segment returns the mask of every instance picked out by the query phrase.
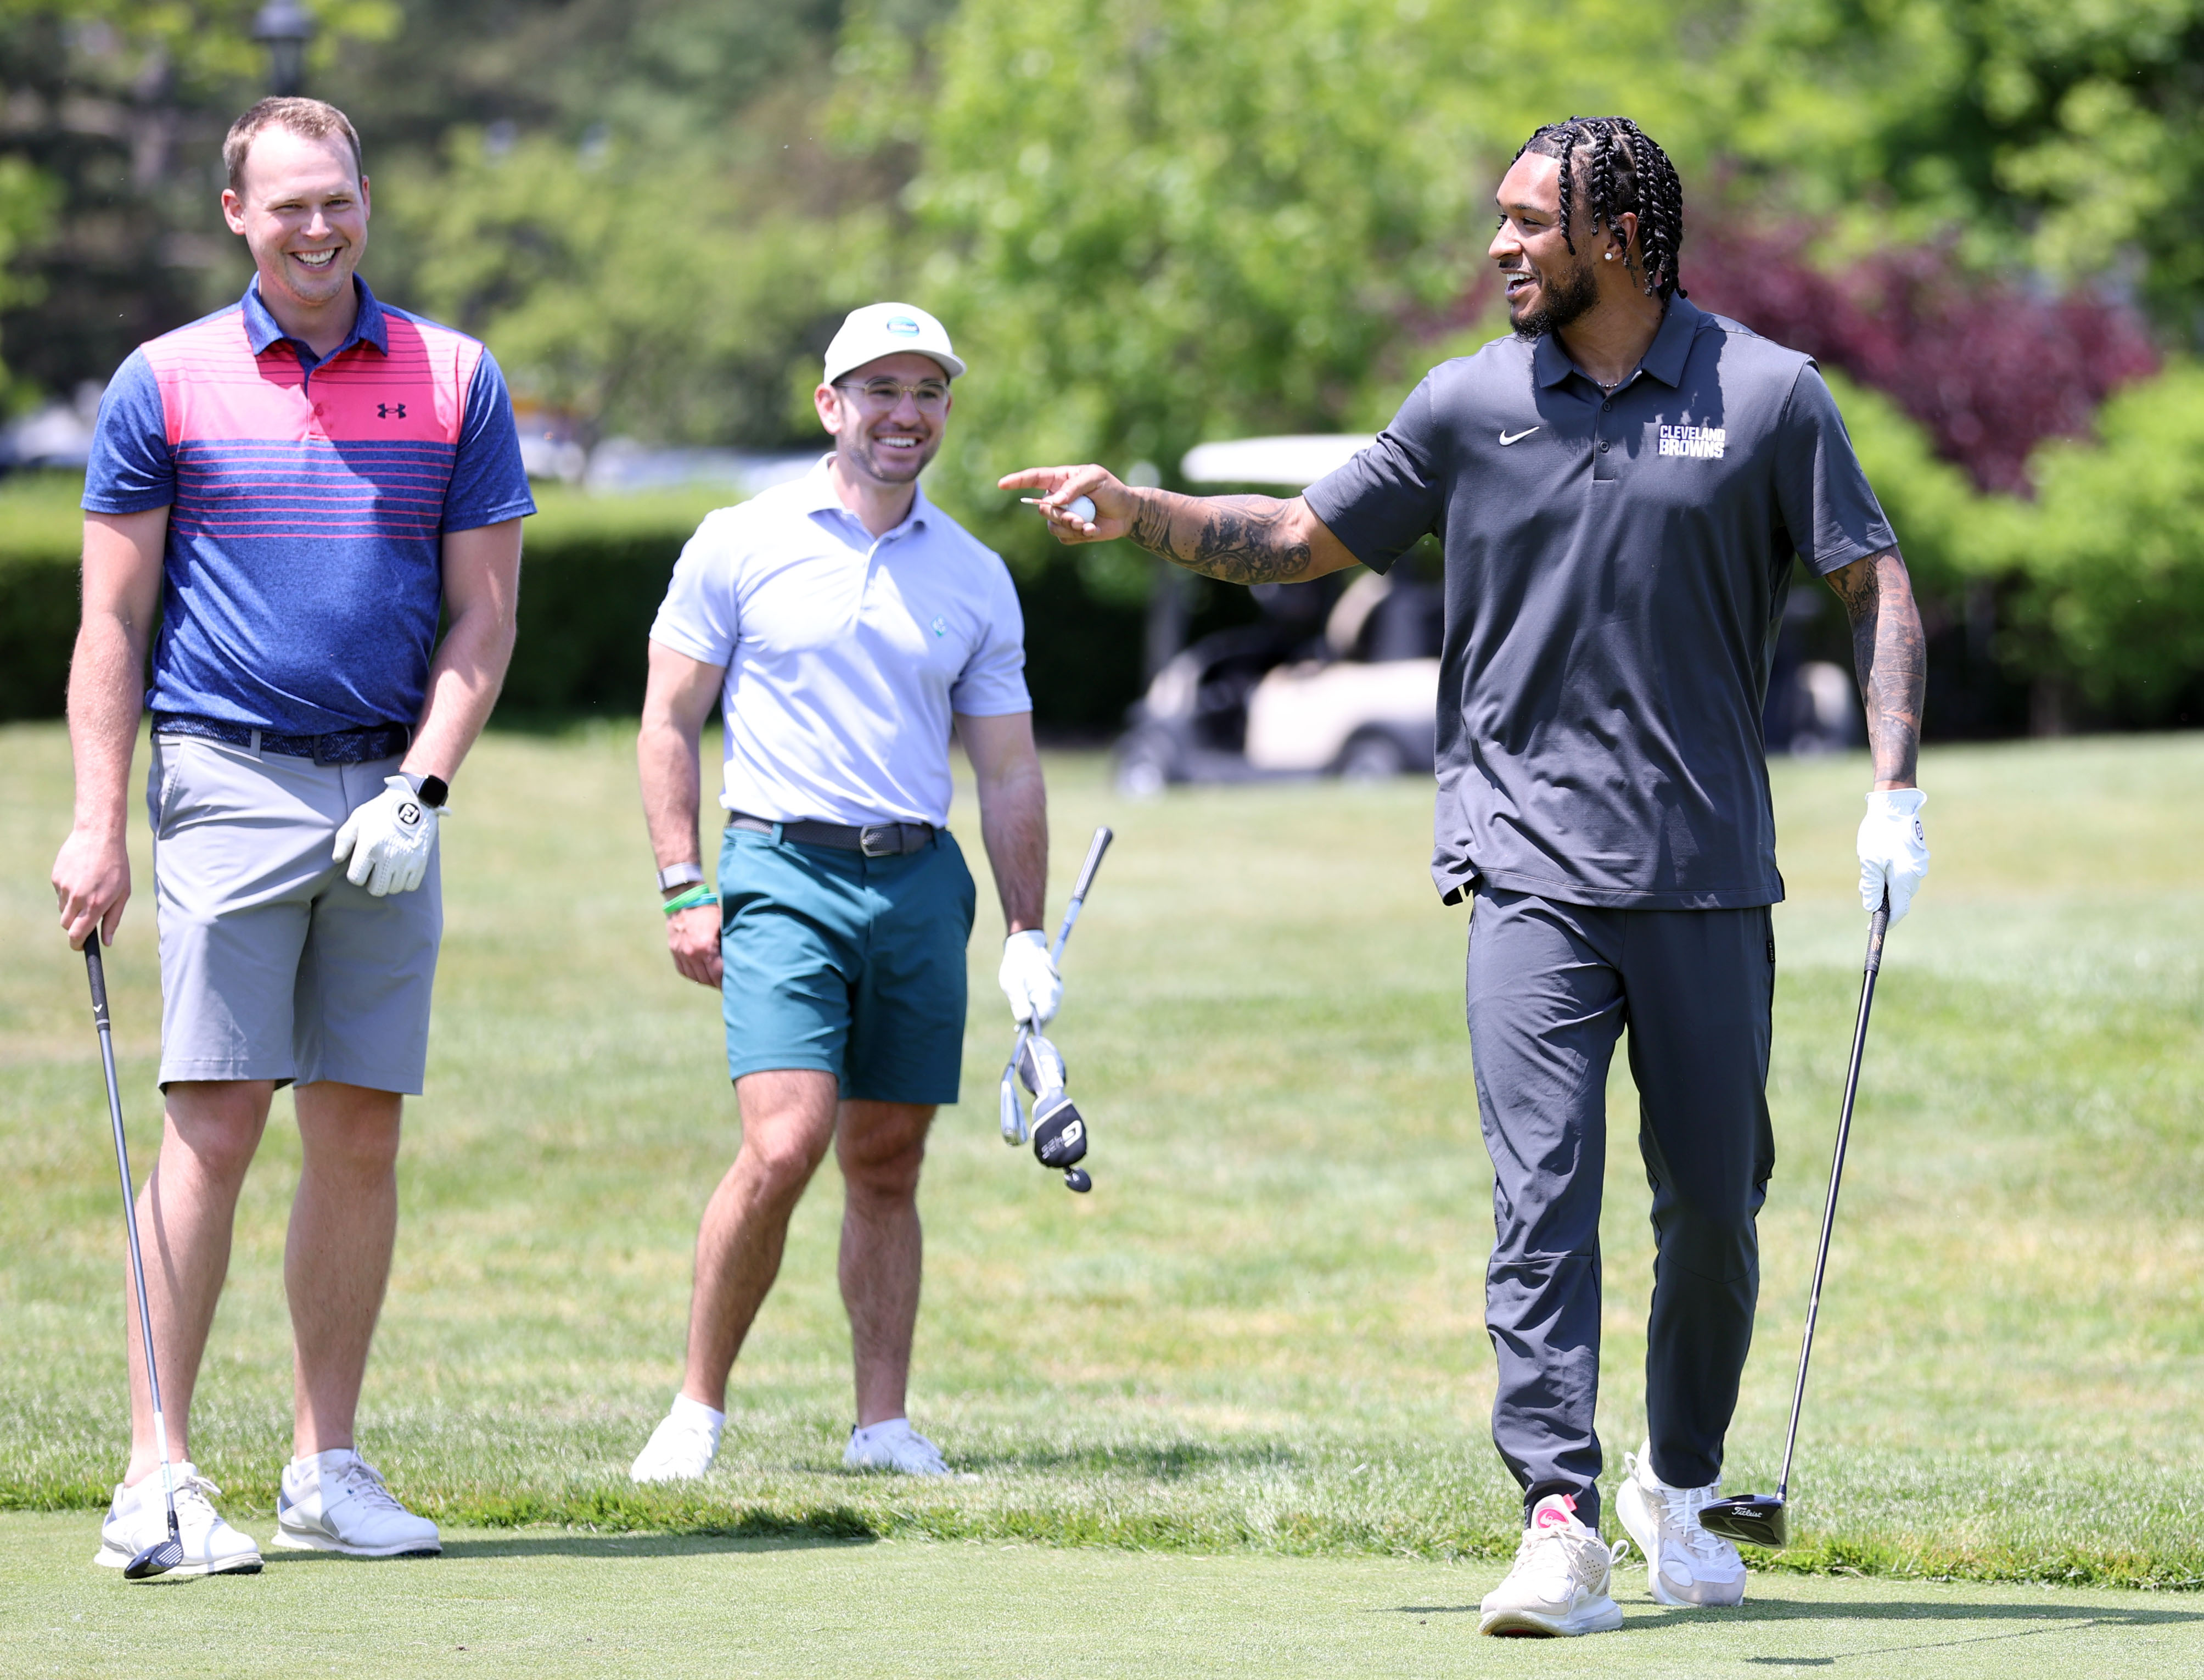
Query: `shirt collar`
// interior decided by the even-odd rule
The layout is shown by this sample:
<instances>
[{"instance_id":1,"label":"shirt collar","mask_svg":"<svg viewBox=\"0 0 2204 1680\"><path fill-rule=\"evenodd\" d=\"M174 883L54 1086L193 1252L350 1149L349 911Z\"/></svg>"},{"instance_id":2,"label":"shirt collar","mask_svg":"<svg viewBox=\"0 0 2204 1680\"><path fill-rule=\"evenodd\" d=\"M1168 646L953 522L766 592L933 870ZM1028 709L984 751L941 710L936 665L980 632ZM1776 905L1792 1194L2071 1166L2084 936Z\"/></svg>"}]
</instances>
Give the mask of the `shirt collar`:
<instances>
[{"instance_id":1,"label":"shirt collar","mask_svg":"<svg viewBox=\"0 0 2204 1680\"><path fill-rule=\"evenodd\" d=\"M386 316L364 280L356 274L352 277L358 303L353 330L326 361L357 343L368 343L386 356L388 353L388 336ZM240 303L247 340L256 357L272 345L288 338L259 294L257 274L246 288Z\"/></svg>"},{"instance_id":2,"label":"shirt collar","mask_svg":"<svg viewBox=\"0 0 2204 1680\"><path fill-rule=\"evenodd\" d=\"M838 514L855 523L858 517L842 502L832 484L830 469L835 455L830 451L801 479L803 493L803 512L809 516L826 512ZM904 520L881 537L881 541L926 525L931 514L931 505L922 485L915 486L913 504Z\"/></svg>"},{"instance_id":3,"label":"shirt collar","mask_svg":"<svg viewBox=\"0 0 2204 1680\"><path fill-rule=\"evenodd\" d=\"M1674 389L1680 387L1692 341L1705 315L1680 294L1670 298L1661 325L1639 365L1639 370ZM1536 384L1549 388L1564 383L1572 374L1580 371L1561 347L1556 334L1543 334L1533 347L1533 373Z\"/></svg>"}]
</instances>

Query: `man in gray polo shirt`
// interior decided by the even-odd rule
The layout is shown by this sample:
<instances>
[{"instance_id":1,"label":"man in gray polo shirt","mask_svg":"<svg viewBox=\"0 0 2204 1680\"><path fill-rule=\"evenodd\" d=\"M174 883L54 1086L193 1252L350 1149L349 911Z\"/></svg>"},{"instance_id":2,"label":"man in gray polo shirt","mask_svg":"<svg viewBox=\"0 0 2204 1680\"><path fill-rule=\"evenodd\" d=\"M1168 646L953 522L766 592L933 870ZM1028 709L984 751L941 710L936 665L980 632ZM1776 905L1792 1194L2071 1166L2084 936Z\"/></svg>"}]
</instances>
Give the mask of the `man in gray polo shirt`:
<instances>
[{"instance_id":1,"label":"man in gray polo shirt","mask_svg":"<svg viewBox=\"0 0 2204 1680\"><path fill-rule=\"evenodd\" d=\"M1657 1244L1646 1370L1649 1436L1616 1499L1662 1604L1737 1604L1745 1576L1734 1548L1700 1527L1697 1512L1715 1495L1757 1296L1757 1217L1774 1158L1765 1097L1774 955L1769 906L1782 897L1760 725L1770 652L1796 560L1828 581L1850 610L1875 774L1858 840L1863 902L1903 914L1927 867L1914 773L1923 689L1922 631L1897 546L1812 361L1691 305L1677 284L1682 193L1666 156L1626 118L1572 119L1536 133L1502 181L1491 255L1504 276L1514 335L1431 371L1376 443L1298 498L1194 498L1124 486L1098 466L1032 469L1001 481L1029 490L1066 543L1124 537L1205 575L1247 583L1313 579L1360 561L1382 572L1427 533L1443 542L1447 582L1433 876L1446 901L1474 900L1466 989L1480 1115L1496 1179L1486 1320L1499 1364L1495 1444L1525 1490L1526 1530L1514 1571L1483 1606L1485 1632L1574 1635L1620 1626L1597 1522L1602 1451L1595 1432L1606 1070L1626 1024ZM1081 494L1095 504L1091 521L1068 511Z\"/></svg>"},{"instance_id":2,"label":"man in gray polo shirt","mask_svg":"<svg viewBox=\"0 0 2204 1680\"><path fill-rule=\"evenodd\" d=\"M1046 1022L1062 997L1041 928L1046 852L1045 791L1030 726L1019 604L1004 562L931 504L916 481L939 446L963 365L933 317L891 302L854 311L829 347L815 404L836 448L807 477L708 517L684 552L650 638L650 667L637 757L674 964L684 977L720 988L744 1137L707 1209L698 1238L684 1382L631 1470L639 1483L701 1477L717 1454L730 1368L776 1275L789 1216L831 1145L846 1182L839 1280L851 1324L857 1416L844 1460L850 1467L941 1475L945 1460L905 1416L921 1250L915 1190L935 1106L957 1101L975 885L945 824L952 793L949 745L953 726L975 770L981 828L1007 924L999 979L1016 1019ZM699 731L715 702L725 717L724 828L715 887L705 886L698 842Z\"/></svg>"}]
</instances>

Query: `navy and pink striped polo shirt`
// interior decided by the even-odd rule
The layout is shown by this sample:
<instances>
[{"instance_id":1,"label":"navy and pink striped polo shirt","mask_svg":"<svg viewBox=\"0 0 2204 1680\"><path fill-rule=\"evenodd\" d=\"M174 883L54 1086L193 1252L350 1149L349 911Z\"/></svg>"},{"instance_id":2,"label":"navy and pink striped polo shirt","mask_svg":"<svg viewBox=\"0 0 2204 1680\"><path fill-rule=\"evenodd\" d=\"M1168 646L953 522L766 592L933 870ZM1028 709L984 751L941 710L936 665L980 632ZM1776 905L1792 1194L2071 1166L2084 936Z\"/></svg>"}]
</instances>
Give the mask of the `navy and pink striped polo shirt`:
<instances>
[{"instance_id":1,"label":"navy and pink striped polo shirt","mask_svg":"<svg viewBox=\"0 0 2204 1680\"><path fill-rule=\"evenodd\" d=\"M122 514L169 507L161 627L154 655L150 709L303 735L418 719L441 608L441 537L534 513L504 380L478 341L379 302L356 276L359 310L351 336L325 359L285 335L252 285L239 303L141 346L124 362L102 401L82 505L87 511Z\"/></svg>"}]
</instances>

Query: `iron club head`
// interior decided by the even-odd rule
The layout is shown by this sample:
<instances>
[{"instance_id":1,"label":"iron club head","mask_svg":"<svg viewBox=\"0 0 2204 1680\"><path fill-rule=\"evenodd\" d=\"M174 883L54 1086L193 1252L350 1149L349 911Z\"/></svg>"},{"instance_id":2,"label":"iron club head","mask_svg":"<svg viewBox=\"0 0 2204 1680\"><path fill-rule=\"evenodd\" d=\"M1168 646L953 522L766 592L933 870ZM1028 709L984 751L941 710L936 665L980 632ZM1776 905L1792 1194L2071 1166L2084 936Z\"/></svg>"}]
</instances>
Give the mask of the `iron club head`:
<instances>
[{"instance_id":1,"label":"iron club head","mask_svg":"<svg viewBox=\"0 0 2204 1680\"><path fill-rule=\"evenodd\" d=\"M125 1567L123 1572L126 1580L135 1581L152 1578L172 1570L183 1562L183 1552L179 1534L173 1516L169 1532L162 1539L135 1555Z\"/></svg>"},{"instance_id":2,"label":"iron club head","mask_svg":"<svg viewBox=\"0 0 2204 1680\"><path fill-rule=\"evenodd\" d=\"M1735 1541L1781 1550L1787 1546L1786 1503L1781 1497L1765 1495L1740 1495L1715 1501L1703 1507L1698 1516L1702 1526L1709 1532Z\"/></svg>"}]
</instances>

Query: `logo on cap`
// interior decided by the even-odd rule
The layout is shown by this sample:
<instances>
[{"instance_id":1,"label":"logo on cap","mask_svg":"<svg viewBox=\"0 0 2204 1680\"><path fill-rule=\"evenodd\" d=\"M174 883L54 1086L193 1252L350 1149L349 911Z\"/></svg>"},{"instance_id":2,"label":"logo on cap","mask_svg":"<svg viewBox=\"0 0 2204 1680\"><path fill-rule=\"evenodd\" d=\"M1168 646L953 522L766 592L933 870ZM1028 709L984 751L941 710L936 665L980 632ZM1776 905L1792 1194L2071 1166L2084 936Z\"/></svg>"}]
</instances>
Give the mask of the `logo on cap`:
<instances>
[{"instance_id":1,"label":"logo on cap","mask_svg":"<svg viewBox=\"0 0 2204 1680\"><path fill-rule=\"evenodd\" d=\"M908 318L899 317L888 318L884 324L885 330L901 335L917 335L921 330L918 323Z\"/></svg>"}]
</instances>

